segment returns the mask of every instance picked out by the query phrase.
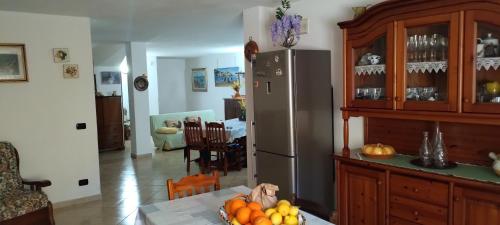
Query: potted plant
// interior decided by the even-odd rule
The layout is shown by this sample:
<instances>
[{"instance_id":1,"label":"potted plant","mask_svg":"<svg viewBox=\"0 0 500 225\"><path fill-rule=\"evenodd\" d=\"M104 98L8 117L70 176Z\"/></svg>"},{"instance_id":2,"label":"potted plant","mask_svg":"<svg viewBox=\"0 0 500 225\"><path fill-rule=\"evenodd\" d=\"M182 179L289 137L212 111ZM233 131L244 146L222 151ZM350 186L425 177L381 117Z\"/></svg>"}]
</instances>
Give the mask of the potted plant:
<instances>
[{"instance_id":1,"label":"potted plant","mask_svg":"<svg viewBox=\"0 0 500 225\"><path fill-rule=\"evenodd\" d=\"M296 45L300 38L301 26L302 16L295 14L291 15L287 14L287 10L291 8L290 0L281 0L281 6L276 9L276 20L272 23L271 32L272 36L272 40L274 44L278 44L286 48L290 48Z\"/></svg>"}]
</instances>

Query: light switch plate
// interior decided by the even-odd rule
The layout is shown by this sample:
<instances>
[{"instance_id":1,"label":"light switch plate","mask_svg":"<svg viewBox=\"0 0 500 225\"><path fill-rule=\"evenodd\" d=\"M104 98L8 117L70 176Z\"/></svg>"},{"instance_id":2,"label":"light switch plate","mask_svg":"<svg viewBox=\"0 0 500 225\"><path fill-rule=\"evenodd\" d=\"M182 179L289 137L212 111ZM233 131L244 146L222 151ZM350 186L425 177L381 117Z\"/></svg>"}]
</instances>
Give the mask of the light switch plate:
<instances>
[{"instance_id":1,"label":"light switch plate","mask_svg":"<svg viewBox=\"0 0 500 225\"><path fill-rule=\"evenodd\" d=\"M309 19L307 18L302 18L301 23L301 30L300 34L308 34L309 32Z\"/></svg>"}]
</instances>

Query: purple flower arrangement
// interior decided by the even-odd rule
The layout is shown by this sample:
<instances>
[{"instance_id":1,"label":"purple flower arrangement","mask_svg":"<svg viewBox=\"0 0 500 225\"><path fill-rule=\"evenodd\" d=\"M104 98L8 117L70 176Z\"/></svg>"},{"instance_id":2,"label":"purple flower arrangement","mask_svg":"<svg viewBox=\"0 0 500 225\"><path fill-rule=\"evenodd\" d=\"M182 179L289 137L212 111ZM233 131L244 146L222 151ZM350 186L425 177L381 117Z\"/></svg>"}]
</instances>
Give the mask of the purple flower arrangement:
<instances>
[{"instance_id":1,"label":"purple flower arrangement","mask_svg":"<svg viewBox=\"0 0 500 225\"><path fill-rule=\"evenodd\" d=\"M284 47L289 48L297 44L297 43L300 38L302 16L298 15L287 15L286 12L290 7L290 4L288 0L282 0L282 6L276 10L276 20L272 24L271 28L272 40L274 44L278 44Z\"/></svg>"}]
</instances>

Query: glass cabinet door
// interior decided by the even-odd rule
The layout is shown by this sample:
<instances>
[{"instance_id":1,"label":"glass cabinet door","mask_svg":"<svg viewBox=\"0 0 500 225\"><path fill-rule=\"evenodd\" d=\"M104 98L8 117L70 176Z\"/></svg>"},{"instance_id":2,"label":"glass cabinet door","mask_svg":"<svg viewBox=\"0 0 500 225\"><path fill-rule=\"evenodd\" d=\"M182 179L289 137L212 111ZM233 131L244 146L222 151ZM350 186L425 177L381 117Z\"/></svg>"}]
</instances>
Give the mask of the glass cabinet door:
<instances>
[{"instance_id":1,"label":"glass cabinet door","mask_svg":"<svg viewBox=\"0 0 500 225\"><path fill-rule=\"evenodd\" d=\"M398 49L400 49L398 57L398 84L399 92L396 100L398 109L413 110L440 111L455 111L457 98L458 38L458 15L450 14L403 21L398 23L399 26Z\"/></svg>"},{"instance_id":2,"label":"glass cabinet door","mask_svg":"<svg viewBox=\"0 0 500 225\"><path fill-rule=\"evenodd\" d=\"M466 15L464 66L464 96L463 100L465 112L494 113L500 113L500 47L499 43L500 35L500 17L495 13L475 11L468 11Z\"/></svg>"},{"instance_id":3,"label":"glass cabinet door","mask_svg":"<svg viewBox=\"0 0 500 225\"><path fill-rule=\"evenodd\" d=\"M390 68L393 68L392 44L394 40L393 35L384 28L364 37L363 39L352 40L348 42L348 56L351 60L351 64L348 67L349 78L346 85L351 89L348 93L348 107L377 108L392 108L393 102L393 76Z\"/></svg>"}]
</instances>

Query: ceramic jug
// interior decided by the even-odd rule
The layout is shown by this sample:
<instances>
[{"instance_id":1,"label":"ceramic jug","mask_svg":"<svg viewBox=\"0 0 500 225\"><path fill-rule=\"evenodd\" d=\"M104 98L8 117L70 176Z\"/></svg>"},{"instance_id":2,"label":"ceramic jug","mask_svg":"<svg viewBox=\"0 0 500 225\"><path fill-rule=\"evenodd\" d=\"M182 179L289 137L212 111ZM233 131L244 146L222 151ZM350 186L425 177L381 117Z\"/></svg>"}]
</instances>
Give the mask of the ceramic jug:
<instances>
[{"instance_id":1,"label":"ceramic jug","mask_svg":"<svg viewBox=\"0 0 500 225\"><path fill-rule=\"evenodd\" d=\"M494 160L492 167L495 172L498 175L496 176L500 176L500 154L498 154L498 155L493 152L490 152L489 155L490 158Z\"/></svg>"}]
</instances>

